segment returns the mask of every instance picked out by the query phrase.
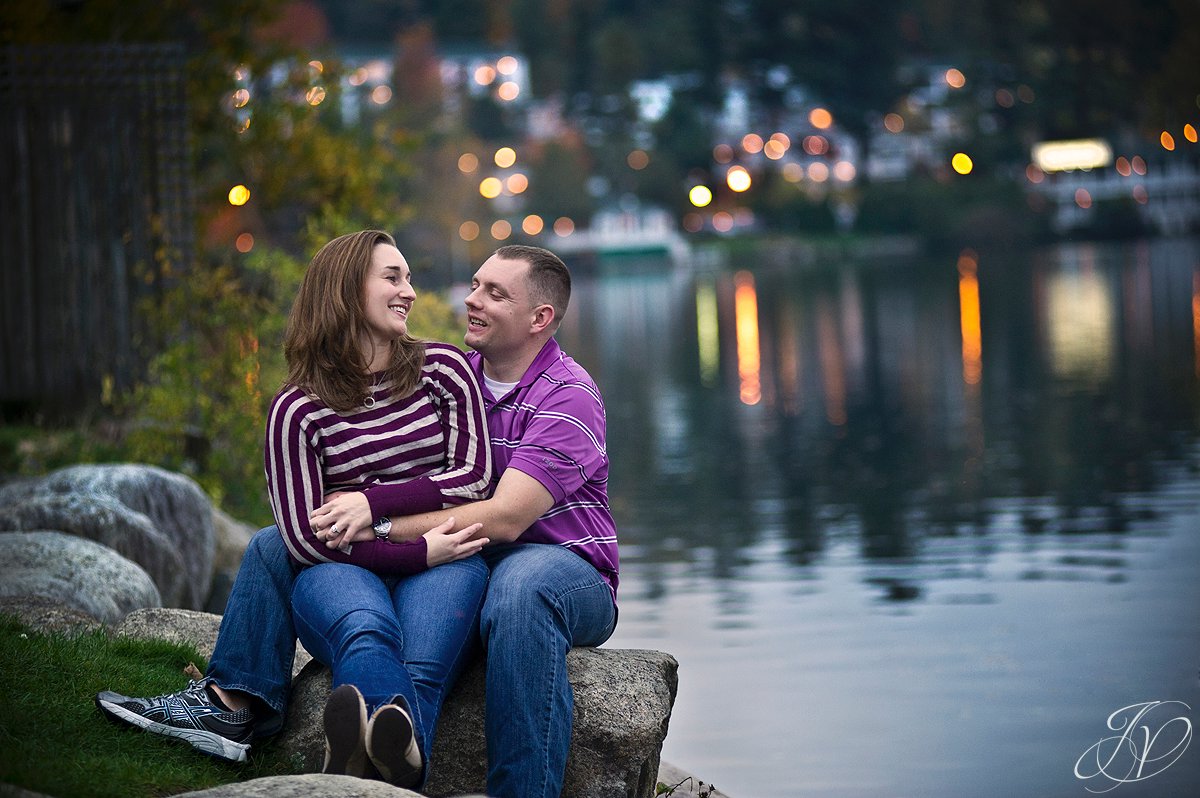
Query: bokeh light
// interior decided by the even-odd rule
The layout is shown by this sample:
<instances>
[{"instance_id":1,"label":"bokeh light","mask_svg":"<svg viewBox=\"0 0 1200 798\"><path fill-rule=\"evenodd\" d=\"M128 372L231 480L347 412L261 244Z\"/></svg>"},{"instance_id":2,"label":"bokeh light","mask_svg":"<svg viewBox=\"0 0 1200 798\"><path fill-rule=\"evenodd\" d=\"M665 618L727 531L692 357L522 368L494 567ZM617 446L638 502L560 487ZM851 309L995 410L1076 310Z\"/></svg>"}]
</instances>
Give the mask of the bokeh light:
<instances>
[{"instance_id":1,"label":"bokeh light","mask_svg":"<svg viewBox=\"0 0 1200 798\"><path fill-rule=\"evenodd\" d=\"M728 144L722 143L715 146L713 152L713 157L716 162L720 164L728 164L733 158L733 148Z\"/></svg>"},{"instance_id":2,"label":"bokeh light","mask_svg":"<svg viewBox=\"0 0 1200 798\"><path fill-rule=\"evenodd\" d=\"M825 108L818 107L809 112L809 122L816 128L822 130L828 129L833 123L833 118L831 113Z\"/></svg>"},{"instance_id":3,"label":"bokeh light","mask_svg":"<svg viewBox=\"0 0 1200 798\"><path fill-rule=\"evenodd\" d=\"M698 185L689 190L689 201L696 207L705 207L711 203L713 197L710 189L703 185Z\"/></svg>"},{"instance_id":4,"label":"bokeh light","mask_svg":"<svg viewBox=\"0 0 1200 798\"><path fill-rule=\"evenodd\" d=\"M574 232L575 226L573 220L568 217L560 217L553 223L553 230L555 234L561 237L565 237L570 235Z\"/></svg>"},{"instance_id":5,"label":"bokeh light","mask_svg":"<svg viewBox=\"0 0 1200 798\"><path fill-rule=\"evenodd\" d=\"M475 172L479 165L479 160L477 156L468 152L460 156L458 160L458 170L464 174L470 174Z\"/></svg>"},{"instance_id":6,"label":"bokeh light","mask_svg":"<svg viewBox=\"0 0 1200 798\"><path fill-rule=\"evenodd\" d=\"M502 193L503 185L499 178L493 177L487 177L482 180L479 187L479 192L484 198L493 199L497 197Z\"/></svg>"},{"instance_id":7,"label":"bokeh light","mask_svg":"<svg viewBox=\"0 0 1200 798\"><path fill-rule=\"evenodd\" d=\"M1145 187L1139 184L1135 186L1132 191L1132 195L1135 201L1143 205L1148 202L1148 193Z\"/></svg>"},{"instance_id":8,"label":"bokeh light","mask_svg":"<svg viewBox=\"0 0 1200 798\"><path fill-rule=\"evenodd\" d=\"M521 227L524 233L531 236L535 236L541 233L544 228L544 220L539 215L531 214L523 218Z\"/></svg>"},{"instance_id":9,"label":"bokeh light","mask_svg":"<svg viewBox=\"0 0 1200 798\"><path fill-rule=\"evenodd\" d=\"M234 92L232 96L233 104L234 108L241 108L247 105L250 100L250 92L244 88L240 88Z\"/></svg>"},{"instance_id":10,"label":"bokeh light","mask_svg":"<svg viewBox=\"0 0 1200 798\"><path fill-rule=\"evenodd\" d=\"M704 229L704 220L701 214L694 212L690 212L685 214L682 220L682 225L687 232L692 233L697 233Z\"/></svg>"},{"instance_id":11,"label":"bokeh light","mask_svg":"<svg viewBox=\"0 0 1200 798\"><path fill-rule=\"evenodd\" d=\"M724 233L729 232L733 226L733 217L730 213L723 211L719 211L713 215L712 221L713 227L716 231Z\"/></svg>"},{"instance_id":12,"label":"bokeh light","mask_svg":"<svg viewBox=\"0 0 1200 798\"><path fill-rule=\"evenodd\" d=\"M326 90L320 86L312 86L306 94L306 100L309 105L314 107L320 104L326 98Z\"/></svg>"},{"instance_id":13,"label":"bokeh light","mask_svg":"<svg viewBox=\"0 0 1200 798\"><path fill-rule=\"evenodd\" d=\"M1129 177L1132 173L1132 168L1128 159L1123 156L1121 156L1116 159L1114 166L1115 170L1123 177Z\"/></svg>"},{"instance_id":14,"label":"bokeh light","mask_svg":"<svg viewBox=\"0 0 1200 798\"><path fill-rule=\"evenodd\" d=\"M626 159L628 166L635 170L642 170L648 166L650 159L648 154L644 150L636 149L629 153Z\"/></svg>"},{"instance_id":15,"label":"bokeh light","mask_svg":"<svg viewBox=\"0 0 1200 798\"><path fill-rule=\"evenodd\" d=\"M762 137L754 133L749 133L742 137L741 143L742 149L749 154L756 154L762 151L763 147L763 141Z\"/></svg>"},{"instance_id":16,"label":"bokeh light","mask_svg":"<svg viewBox=\"0 0 1200 798\"><path fill-rule=\"evenodd\" d=\"M1184 125L1183 131L1184 138L1191 143L1198 143L1198 133L1196 127L1189 123Z\"/></svg>"},{"instance_id":17,"label":"bokeh light","mask_svg":"<svg viewBox=\"0 0 1200 798\"><path fill-rule=\"evenodd\" d=\"M243 232L236 237L235 246L238 251L242 253L248 253L253 249L255 241L254 240L254 236L248 232Z\"/></svg>"},{"instance_id":18,"label":"bokeh light","mask_svg":"<svg viewBox=\"0 0 1200 798\"><path fill-rule=\"evenodd\" d=\"M505 181L505 185L509 192L513 194L521 194L528 188L529 180L525 174L518 172L509 176Z\"/></svg>"},{"instance_id":19,"label":"bokeh light","mask_svg":"<svg viewBox=\"0 0 1200 798\"><path fill-rule=\"evenodd\" d=\"M973 161L966 153L958 152L951 158L951 165L955 172L962 175L970 174L973 169Z\"/></svg>"},{"instance_id":20,"label":"bokeh light","mask_svg":"<svg viewBox=\"0 0 1200 798\"><path fill-rule=\"evenodd\" d=\"M1160 135L1160 143L1163 148L1168 151L1174 151L1176 146L1174 137L1170 132L1163 130Z\"/></svg>"},{"instance_id":21,"label":"bokeh light","mask_svg":"<svg viewBox=\"0 0 1200 798\"><path fill-rule=\"evenodd\" d=\"M1091 207L1092 203L1092 199L1090 194L1086 189L1080 188L1075 191L1074 198L1076 205L1082 209L1087 209Z\"/></svg>"},{"instance_id":22,"label":"bokeh light","mask_svg":"<svg viewBox=\"0 0 1200 798\"><path fill-rule=\"evenodd\" d=\"M514 149L508 146L497 149L494 155L494 161L497 166L501 168L508 168L514 165L517 157Z\"/></svg>"},{"instance_id":23,"label":"bokeh light","mask_svg":"<svg viewBox=\"0 0 1200 798\"><path fill-rule=\"evenodd\" d=\"M480 233L480 226L474 221L468 220L460 224L458 232L461 239L468 242L476 240Z\"/></svg>"},{"instance_id":24,"label":"bokeh light","mask_svg":"<svg viewBox=\"0 0 1200 798\"><path fill-rule=\"evenodd\" d=\"M392 91L390 87L385 85L379 85L374 88L371 93L371 99L375 104L382 105L386 104L392 99Z\"/></svg>"},{"instance_id":25,"label":"bokeh light","mask_svg":"<svg viewBox=\"0 0 1200 798\"><path fill-rule=\"evenodd\" d=\"M1146 175L1147 171L1147 166L1145 160L1139 155L1135 155L1131 160L1131 167L1134 173L1141 175Z\"/></svg>"},{"instance_id":26,"label":"bokeh light","mask_svg":"<svg viewBox=\"0 0 1200 798\"><path fill-rule=\"evenodd\" d=\"M804 177L804 168L799 163L793 162L787 162L782 169L782 176L789 182L795 183L802 181Z\"/></svg>"},{"instance_id":27,"label":"bokeh light","mask_svg":"<svg viewBox=\"0 0 1200 798\"><path fill-rule=\"evenodd\" d=\"M946 83L951 87L957 89L961 88L965 86L966 80L965 76L961 71L956 68L950 68L945 73L944 78Z\"/></svg>"},{"instance_id":28,"label":"bokeh light","mask_svg":"<svg viewBox=\"0 0 1200 798\"><path fill-rule=\"evenodd\" d=\"M850 161L840 161L834 166L833 173L834 178L841 182L849 182L855 179L856 173L856 168Z\"/></svg>"},{"instance_id":29,"label":"bokeh light","mask_svg":"<svg viewBox=\"0 0 1200 798\"><path fill-rule=\"evenodd\" d=\"M904 130L905 123L903 117L896 113L888 113L884 118L884 126L890 133L898 133Z\"/></svg>"},{"instance_id":30,"label":"bokeh light","mask_svg":"<svg viewBox=\"0 0 1200 798\"><path fill-rule=\"evenodd\" d=\"M491 225L490 232L493 239L500 241L508 239L512 233L512 225L506 220L501 219L496 221Z\"/></svg>"},{"instance_id":31,"label":"bokeh light","mask_svg":"<svg viewBox=\"0 0 1200 798\"><path fill-rule=\"evenodd\" d=\"M1026 166L1025 174L1028 181L1034 184L1039 184L1043 182L1045 178L1045 173L1035 164L1032 163Z\"/></svg>"},{"instance_id":32,"label":"bokeh light","mask_svg":"<svg viewBox=\"0 0 1200 798\"><path fill-rule=\"evenodd\" d=\"M483 65L476 68L473 77L475 81L478 85L486 86L491 84L496 79L496 71L491 65Z\"/></svg>"},{"instance_id":33,"label":"bokeh light","mask_svg":"<svg viewBox=\"0 0 1200 798\"><path fill-rule=\"evenodd\" d=\"M751 187L752 179L748 171L743 166L732 166L728 171L726 175L726 182L730 189L736 192L742 192L746 191Z\"/></svg>"},{"instance_id":34,"label":"bokeh light","mask_svg":"<svg viewBox=\"0 0 1200 798\"><path fill-rule=\"evenodd\" d=\"M817 156L823 155L828 152L829 147L828 140L822 136L816 135L811 135L804 138L802 144L802 148L807 154Z\"/></svg>"},{"instance_id":35,"label":"bokeh light","mask_svg":"<svg viewBox=\"0 0 1200 798\"><path fill-rule=\"evenodd\" d=\"M828 165L824 163L817 162L809 165L807 171L808 178L813 181L819 183L825 182L829 178L830 172Z\"/></svg>"},{"instance_id":36,"label":"bokeh light","mask_svg":"<svg viewBox=\"0 0 1200 798\"><path fill-rule=\"evenodd\" d=\"M497 96L503 101L512 101L516 99L520 91L519 85L512 81L504 81L497 89Z\"/></svg>"},{"instance_id":37,"label":"bokeh light","mask_svg":"<svg viewBox=\"0 0 1200 798\"><path fill-rule=\"evenodd\" d=\"M250 197L250 191L245 185L239 184L231 188L228 193L228 200L231 205L238 206L242 206L246 204Z\"/></svg>"},{"instance_id":38,"label":"bokeh light","mask_svg":"<svg viewBox=\"0 0 1200 798\"><path fill-rule=\"evenodd\" d=\"M496 69L501 75L509 76L515 73L518 67L518 62L516 58L510 55L507 55L500 58L497 62Z\"/></svg>"}]
</instances>

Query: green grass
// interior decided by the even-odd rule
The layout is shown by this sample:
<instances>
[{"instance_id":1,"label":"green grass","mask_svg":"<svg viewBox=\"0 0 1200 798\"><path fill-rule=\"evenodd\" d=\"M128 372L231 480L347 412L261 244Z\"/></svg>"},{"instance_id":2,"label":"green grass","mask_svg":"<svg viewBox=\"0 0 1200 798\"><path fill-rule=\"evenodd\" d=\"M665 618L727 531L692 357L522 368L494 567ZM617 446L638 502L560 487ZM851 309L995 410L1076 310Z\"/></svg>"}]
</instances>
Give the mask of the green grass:
<instances>
[{"instance_id":1,"label":"green grass","mask_svg":"<svg viewBox=\"0 0 1200 798\"><path fill-rule=\"evenodd\" d=\"M114 637L103 631L67 635L35 633L11 617L0 616L0 782L63 798L99 796L165 796L242 780L299 772L268 744L255 746L247 763L237 765L200 754L187 744L108 722L94 705L95 693L108 689L140 697L172 692L186 685L183 669L192 661L203 671L205 663L192 647L164 642Z\"/></svg>"}]
</instances>

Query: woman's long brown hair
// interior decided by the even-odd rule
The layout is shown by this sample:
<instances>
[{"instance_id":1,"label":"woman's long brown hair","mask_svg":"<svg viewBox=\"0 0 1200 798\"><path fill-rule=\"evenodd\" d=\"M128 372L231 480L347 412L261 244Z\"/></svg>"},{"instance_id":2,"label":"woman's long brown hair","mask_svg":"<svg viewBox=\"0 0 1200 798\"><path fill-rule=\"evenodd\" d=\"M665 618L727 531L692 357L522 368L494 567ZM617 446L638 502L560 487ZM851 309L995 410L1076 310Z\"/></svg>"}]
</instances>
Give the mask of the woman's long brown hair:
<instances>
[{"instance_id":1,"label":"woman's long brown hair","mask_svg":"<svg viewBox=\"0 0 1200 798\"><path fill-rule=\"evenodd\" d=\"M367 230L338 237L325 244L314 256L304 276L289 317L283 343L288 372L285 382L314 395L332 409L343 412L362 407L373 388L373 379L361 350L361 342L368 333L363 306L364 287L375 246L382 244L395 246L394 239L385 231ZM416 387L424 362L425 348L423 342L407 334L392 340L389 364L379 380L380 384L392 383L393 395L406 396Z\"/></svg>"}]
</instances>

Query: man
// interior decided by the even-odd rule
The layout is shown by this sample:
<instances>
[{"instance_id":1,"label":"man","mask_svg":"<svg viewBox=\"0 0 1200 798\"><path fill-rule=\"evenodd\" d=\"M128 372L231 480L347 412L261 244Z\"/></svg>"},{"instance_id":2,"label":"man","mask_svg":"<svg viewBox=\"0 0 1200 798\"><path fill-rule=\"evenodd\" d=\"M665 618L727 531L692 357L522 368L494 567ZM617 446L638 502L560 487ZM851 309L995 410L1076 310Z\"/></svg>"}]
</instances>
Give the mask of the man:
<instances>
[{"instance_id":1,"label":"man","mask_svg":"<svg viewBox=\"0 0 1200 798\"><path fill-rule=\"evenodd\" d=\"M585 370L563 353L553 338L569 302L571 276L562 261L545 249L508 245L497 250L476 272L467 300L469 361L482 382L497 481L492 496L487 500L407 517L377 518L362 494L343 494L314 512L312 519L330 548L371 538L382 528L393 542L414 539L452 515L464 526L480 521L491 544L483 551L492 573L479 624L487 656L486 728L489 760L488 795L516 798L560 795L572 730L573 698L564 660L571 647L603 644L615 628L618 561L615 528L608 505L603 399ZM282 573L272 539L259 532L252 544L251 568L272 570L274 577L247 577L265 590L258 604L272 604L286 620L267 621L260 608L257 634L269 642L259 646L280 652L279 640L292 635L287 599L291 575ZM209 682L247 692L259 707L270 707L268 731L282 719L285 694L260 669L279 676L279 655L224 669L243 674L238 682L209 665ZM242 623L227 611L212 662L226 663L239 657L221 650L227 626ZM192 686L193 700L211 699L211 694Z\"/></svg>"}]
</instances>

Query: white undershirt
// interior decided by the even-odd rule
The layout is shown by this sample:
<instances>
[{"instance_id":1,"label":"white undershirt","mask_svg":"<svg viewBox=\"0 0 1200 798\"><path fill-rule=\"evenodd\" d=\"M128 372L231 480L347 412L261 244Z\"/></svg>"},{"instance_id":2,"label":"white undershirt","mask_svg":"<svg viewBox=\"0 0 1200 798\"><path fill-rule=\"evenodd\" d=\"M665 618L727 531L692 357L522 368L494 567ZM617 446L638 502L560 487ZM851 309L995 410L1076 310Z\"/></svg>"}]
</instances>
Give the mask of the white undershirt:
<instances>
[{"instance_id":1,"label":"white undershirt","mask_svg":"<svg viewBox=\"0 0 1200 798\"><path fill-rule=\"evenodd\" d=\"M493 379L484 374L484 382L486 387L495 399L501 399L514 388L519 382L501 382Z\"/></svg>"}]
</instances>

